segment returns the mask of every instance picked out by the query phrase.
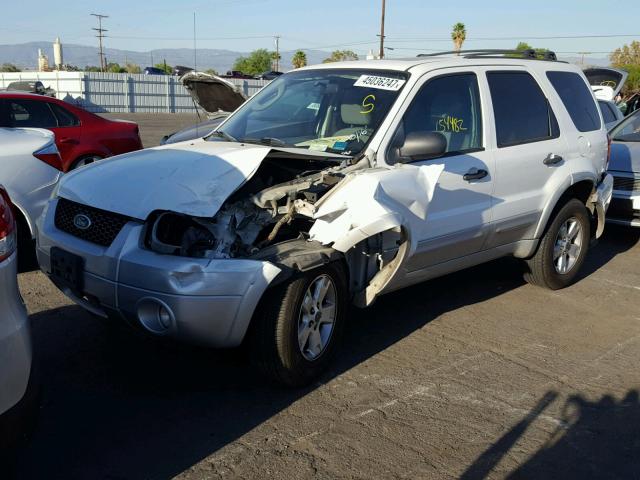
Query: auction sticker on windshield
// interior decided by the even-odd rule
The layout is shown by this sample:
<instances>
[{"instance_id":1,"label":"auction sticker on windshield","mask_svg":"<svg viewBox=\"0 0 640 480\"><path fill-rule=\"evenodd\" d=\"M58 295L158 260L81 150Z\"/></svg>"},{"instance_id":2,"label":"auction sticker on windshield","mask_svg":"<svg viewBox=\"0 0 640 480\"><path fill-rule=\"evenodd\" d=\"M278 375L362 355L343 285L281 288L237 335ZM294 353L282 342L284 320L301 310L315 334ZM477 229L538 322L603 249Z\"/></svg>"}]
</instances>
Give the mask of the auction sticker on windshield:
<instances>
[{"instance_id":1,"label":"auction sticker on windshield","mask_svg":"<svg viewBox=\"0 0 640 480\"><path fill-rule=\"evenodd\" d=\"M361 75L359 79L354 84L354 86L361 87L371 88L394 91L398 91L404 84L407 80L388 77L369 75Z\"/></svg>"}]
</instances>

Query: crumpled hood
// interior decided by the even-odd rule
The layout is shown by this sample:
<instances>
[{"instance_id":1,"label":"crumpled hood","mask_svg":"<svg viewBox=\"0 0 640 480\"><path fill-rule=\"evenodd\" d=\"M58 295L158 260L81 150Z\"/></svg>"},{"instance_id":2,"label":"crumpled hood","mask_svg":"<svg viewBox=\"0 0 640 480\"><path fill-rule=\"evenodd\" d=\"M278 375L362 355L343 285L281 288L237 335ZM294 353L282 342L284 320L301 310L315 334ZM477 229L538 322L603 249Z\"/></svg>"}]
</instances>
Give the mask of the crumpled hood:
<instances>
[{"instance_id":1,"label":"crumpled hood","mask_svg":"<svg viewBox=\"0 0 640 480\"><path fill-rule=\"evenodd\" d=\"M200 217L212 217L232 193L254 174L260 164L272 149L272 147L224 142L197 140L142 150L102 160L66 175L61 180L58 195L69 200L142 220L146 219L154 210L165 210Z\"/></svg>"},{"instance_id":2,"label":"crumpled hood","mask_svg":"<svg viewBox=\"0 0 640 480\"><path fill-rule=\"evenodd\" d=\"M231 82L217 76L199 72L191 72L187 73L180 78L180 82L185 86L196 103L205 110L208 114L214 114L219 111L232 112L245 102L247 98L237 86Z\"/></svg>"}]
</instances>

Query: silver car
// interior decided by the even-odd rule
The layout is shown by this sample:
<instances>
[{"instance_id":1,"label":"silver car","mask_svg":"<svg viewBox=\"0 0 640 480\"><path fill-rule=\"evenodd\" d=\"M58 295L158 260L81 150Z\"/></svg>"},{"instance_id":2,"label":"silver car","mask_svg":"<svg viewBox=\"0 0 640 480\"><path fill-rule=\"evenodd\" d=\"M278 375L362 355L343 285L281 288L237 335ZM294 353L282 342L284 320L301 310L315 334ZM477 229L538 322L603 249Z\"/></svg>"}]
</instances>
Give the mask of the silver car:
<instances>
[{"instance_id":1,"label":"silver car","mask_svg":"<svg viewBox=\"0 0 640 480\"><path fill-rule=\"evenodd\" d=\"M27 312L18 289L17 281L16 228L13 211L7 192L0 185L0 465L4 465L3 461L10 460L9 456L12 449L25 434L35 415L36 396L32 372L32 351Z\"/></svg>"},{"instance_id":2,"label":"silver car","mask_svg":"<svg viewBox=\"0 0 640 480\"><path fill-rule=\"evenodd\" d=\"M611 149L611 157L609 167L609 173L614 177L614 188L612 201L607 218L608 222L627 226L640 227L640 109L628 117L610 132L612 140Z\"/></svg>"}]
</instances>

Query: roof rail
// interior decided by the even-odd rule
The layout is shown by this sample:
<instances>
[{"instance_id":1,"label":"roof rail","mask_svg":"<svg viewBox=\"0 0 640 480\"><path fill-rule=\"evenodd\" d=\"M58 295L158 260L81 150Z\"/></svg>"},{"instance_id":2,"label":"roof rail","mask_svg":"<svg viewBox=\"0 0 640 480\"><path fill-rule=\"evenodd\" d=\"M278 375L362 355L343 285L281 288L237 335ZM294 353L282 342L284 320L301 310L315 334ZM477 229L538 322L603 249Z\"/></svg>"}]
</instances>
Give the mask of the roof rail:
<instances>
[{"instance_id":1,"label":"roof rail","mask_svg":"<svg viewBox=\"0 0 640 480\"><path fill-rule=\"evenodd\" d=\"M519 58L533 60L538 60L557 61L557 57L555 53L549 50L539 53L532 49L520 50L498 49L477 49L473 50L447 51L427 54L419 54L418 57L432 57L444 55L450 55L455 54L463 56L463 58L476 58L481 57L498 58L508 56L514 56L514 58Z\"/></svg>"}]
</instances>

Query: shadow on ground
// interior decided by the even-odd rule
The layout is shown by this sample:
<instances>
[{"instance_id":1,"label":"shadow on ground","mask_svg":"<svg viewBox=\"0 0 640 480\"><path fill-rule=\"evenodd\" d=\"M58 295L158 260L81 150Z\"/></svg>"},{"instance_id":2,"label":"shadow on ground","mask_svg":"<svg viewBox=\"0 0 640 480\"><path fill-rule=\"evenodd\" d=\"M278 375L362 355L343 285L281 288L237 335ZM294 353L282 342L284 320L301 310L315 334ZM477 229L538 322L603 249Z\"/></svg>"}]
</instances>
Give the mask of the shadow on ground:
<instances>
[{"instance_id":1,"label":"shadow on ground","mask_svg":"<svg viewBox=\"0 0 640 480\"><path fill-rule=\"evenodd\" d=\"M38 429L29 448L19 458L18 478L97 478L169 478L182 472L264 422L318 386L300 390L285 390L266 383L248 366L246 351L211 352L190 347L161 345L140 339L127 331L107 325L83 312L79 307L65 307L33 315L32 320L35 355L42 374L44 398ZM383 297L370 310L352 310L346 330L345 345L336 364L320 381L327 382L422 328L443 313L495 297L522 285L519 262L505 259L429 282ZM613 236L605 239L589 259L588 270L593 272L616 254L631 248L630 241ZM593 431L594 440L586 446L596 448L600 434ZM509 437L496 451L501 453L512 443ZM533 462L521 470L526 474L541 463ZM587 404L578 402L583 416L590 411ZM617 419L630 410L620 407L614 415ZM483 471L485 459L470 471ZM609 435L607 422L597 423Z\"/></svg>"},{"instance_id":2,"label":"shadow on ground","mask_svg":"<svg viewBox=\"0 0 640 480\"><path fill-rule=\"evenodd\" d=\"M563 406L559 425L543 446L524 463L507 476L512 479L628 479L637 478L640 471L640 437L637 432L640 421L640 406L638 390L630 390L620 401L608 395L592 401L578 395L570 397ZM517 443L531 424L557 398L557 392L550 391L541 398L536 406L520 421L477 458L460 478L464 480L479 480L487 478L490 473Z\"/></svg>"}]
</instances>

